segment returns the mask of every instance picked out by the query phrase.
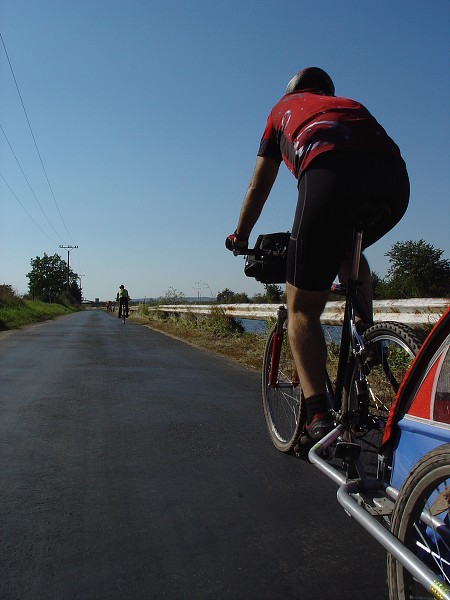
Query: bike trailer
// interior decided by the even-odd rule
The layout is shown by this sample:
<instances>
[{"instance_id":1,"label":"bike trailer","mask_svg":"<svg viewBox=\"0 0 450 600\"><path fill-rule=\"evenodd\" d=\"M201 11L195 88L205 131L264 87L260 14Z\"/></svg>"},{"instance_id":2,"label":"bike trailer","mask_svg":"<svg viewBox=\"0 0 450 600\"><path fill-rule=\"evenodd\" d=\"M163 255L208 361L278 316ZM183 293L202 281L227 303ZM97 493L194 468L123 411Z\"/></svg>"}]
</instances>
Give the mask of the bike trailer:
<instances>
[{"instance_id":1,"label":"bike trailer","mask_svg":"<svg viewBox=\"0 0 450 600\"><path fill-rule=\"evenodd\" d=\"M416 462L427 453L438 446L450 442L450 307L431 331L409 369L401 385L387 424L381 449L382 454L392 460L391 484L398 490Z\"/></svg>"}]
</instances>

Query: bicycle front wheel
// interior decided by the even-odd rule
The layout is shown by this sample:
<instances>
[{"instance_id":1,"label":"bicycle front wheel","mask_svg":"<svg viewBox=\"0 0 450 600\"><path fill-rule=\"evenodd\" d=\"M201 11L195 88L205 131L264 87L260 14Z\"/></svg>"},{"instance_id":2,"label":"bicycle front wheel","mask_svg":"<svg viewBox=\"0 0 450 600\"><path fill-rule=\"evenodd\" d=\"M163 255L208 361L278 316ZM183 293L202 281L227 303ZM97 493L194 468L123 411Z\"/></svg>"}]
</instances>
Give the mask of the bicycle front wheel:
<instances>
[{"instance_id":1,"label":"bicycle front wheel","mask_svg":"<svg viewBox=\"0 0 450 600\"><path fill-rule=\"evenodd\" d=\"M277 341L276 336L277 323L272 327L268 337L264 353L262 373L262 398L265 418L271 441L278 450L285 453L290 451L296 443L305 421L305 411L302 407L302 396L300 384L294 360L291 352L287 334L287 321L285 321L281 338ZM279 363L278 370L273 362L277 352L273 352L275 343L279 352ZM276 377L272 376L273 380L271 384L271 373L274 367Z\"/></svg>"},{"instance_id":2,"label":"bicycle front wheel","mask_svg":"<svg viewBox=\"0 0 450 600\"><path fill-rule=\"evenodd\" d=\"M391 532L427 565L436 575L434 594L429 590L425 590L401 564L392 555L388 555L387 562L388 586L391 600L408 600L444 597L440 593L445 589L449 594L450 586L450 539L449 516L450 486L450 444L445 444L426 454L413 468L403 484L394 507L391 524Z\"/></svg>"},{"instance_id":3,"label":"bicycle front wheel","mask_svg":"<svg viewBox=\"0 0 450 600\"><path fill-rule=\"evenodd\" d=\"M368 472L376 470L378 450L381 444L388 416L401 382L421 345L420 337L410 327L394 322L384 322L370 327L363 336L364 348L361 358L353 361L347 374L343 404L343 411L353 411L359 414L360 422L356 424L352 432L355 441L361 441L363 463ZM361 380L364 386L361 390Z\"/></svg>"}]
</instances>

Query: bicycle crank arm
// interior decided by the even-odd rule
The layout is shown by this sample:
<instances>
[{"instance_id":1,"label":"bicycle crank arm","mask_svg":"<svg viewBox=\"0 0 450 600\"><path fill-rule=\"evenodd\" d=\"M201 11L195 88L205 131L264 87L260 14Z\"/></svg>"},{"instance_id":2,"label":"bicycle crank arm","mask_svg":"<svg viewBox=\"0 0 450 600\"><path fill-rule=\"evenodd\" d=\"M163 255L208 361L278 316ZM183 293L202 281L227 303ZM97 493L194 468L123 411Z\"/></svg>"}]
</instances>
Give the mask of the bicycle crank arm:
<instances>
[{"instance_id":1,"label":"bicycle crank arm","mask_svg":"<svg viewBox=\"0 0 450 600\"><path fill-rule=\"evenodd\" d=\"M332 480L340 486L344 485L347 481L346 476L332 466L319 455L341 436L346 431L346 427L342 424L339 425L313 446L308 454L308 459L321 471L330 479Z\"/></svg>"}]
</instances>

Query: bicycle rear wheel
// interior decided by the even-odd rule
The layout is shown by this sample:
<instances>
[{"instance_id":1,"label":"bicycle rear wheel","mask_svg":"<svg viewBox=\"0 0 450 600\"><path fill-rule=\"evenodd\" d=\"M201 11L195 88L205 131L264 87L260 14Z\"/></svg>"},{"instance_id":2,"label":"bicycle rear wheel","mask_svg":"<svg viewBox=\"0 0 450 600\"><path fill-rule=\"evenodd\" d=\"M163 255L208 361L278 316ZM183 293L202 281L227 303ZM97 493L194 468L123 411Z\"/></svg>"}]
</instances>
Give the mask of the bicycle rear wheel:
<instances>
[{"instance_id":1,"label":"bicycle rear wheel","mask_svg":"<svg viewBox=\"0 0 450 600\"><path fill-rule=\"evenodd\" d=\"M385 322L370 327L363 336L364 350L361 357L351 362L346 377L346 385L344 386L343 411L358 412L361 421L353 427L351 434L354 441L361 442L361 457L365 470L371 475L376 474L378 451L381 444L388 416L400 384L421 345L420 337L410 327L394 322Z\"/></svg>"},{"instance_id":2,"label":"bicycle rear wheel","mask_svg":"<svg viewBox=\"0 0 450 600\"><path fill-rule=\"evenodd\" d=\"M391 600L406 600L438 598L441 584L447 587L447 593L450 586L450 544L449 513L450 487L450 444L445 444L429 452L413 468L403 484L392 515L391 532L427 565L436 575L436 587L434 596L429 590L425 590L402 565L392 555L388 555L387 562L388 586ZM425 510L426 517L422 516Z\"/></svg>"},{"instance_id":3,"label":"bicycle rear wheel","mask_svg":"<svg viewBox=\"0 0 450 600\"><path fill-rule=\"evenodd\" d=\"M291 352L287 334L287 320L283 326L283 335L279 343L280 354L278 371L276 381L271 385L270 380L273 358L273 349L276 337L277 323L271 328L265 347L262 372L262 398L265 418L271 441L278 450L285 453L290 451L297 441L306 418L305 411L302 407L302 396L300 384L294 360Z\"/></svg>"}]
</instances>

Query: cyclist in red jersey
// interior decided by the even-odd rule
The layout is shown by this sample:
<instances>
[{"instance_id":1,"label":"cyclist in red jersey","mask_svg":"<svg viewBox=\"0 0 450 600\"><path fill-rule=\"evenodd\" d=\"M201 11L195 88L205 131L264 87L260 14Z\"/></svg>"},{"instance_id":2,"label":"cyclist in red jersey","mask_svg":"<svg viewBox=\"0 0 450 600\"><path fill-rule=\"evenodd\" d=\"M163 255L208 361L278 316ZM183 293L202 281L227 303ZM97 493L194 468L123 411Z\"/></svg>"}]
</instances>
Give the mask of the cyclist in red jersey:
<instances>
[{"instance_id":1,"label":"cyclist in red jersey","mask_svg":"<svg viewBox=\"0 0 450 600\"><path fill-rule=\"evenodd\" d=\"M253 175L244 198L236 231L226 239L226 248L245 250L248 246L248 239L269 195L282 160L298 181L298 199L288 251L286 288L289 320L289 340L300 378L307 411L307 423L298 443L299 449L306 449L333 428L332 416L329 412L325 387L326 347L320 319L329 295L329 290L336 276L345 281L348 275L354 223L351 218L360 203L384 204L391 212L381 221L364 231L363 242L364 248L374 243L397 224L407 209L409 198L409 180L405 164L397 146L366 108L354 100L336 96L333 81L325 71L316 67L308 67L295 75L288 84L286 93L271 111L262 137ZM372 311L372 283L369 265L363 255L359 275L362 285L358 293L365 303L370 315Z\"/></svg>"}]
</instances>

